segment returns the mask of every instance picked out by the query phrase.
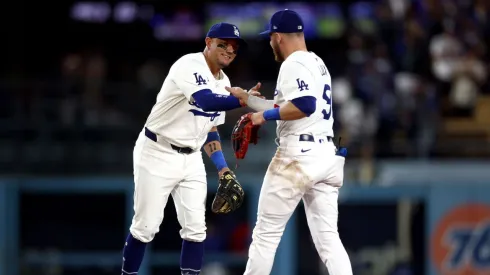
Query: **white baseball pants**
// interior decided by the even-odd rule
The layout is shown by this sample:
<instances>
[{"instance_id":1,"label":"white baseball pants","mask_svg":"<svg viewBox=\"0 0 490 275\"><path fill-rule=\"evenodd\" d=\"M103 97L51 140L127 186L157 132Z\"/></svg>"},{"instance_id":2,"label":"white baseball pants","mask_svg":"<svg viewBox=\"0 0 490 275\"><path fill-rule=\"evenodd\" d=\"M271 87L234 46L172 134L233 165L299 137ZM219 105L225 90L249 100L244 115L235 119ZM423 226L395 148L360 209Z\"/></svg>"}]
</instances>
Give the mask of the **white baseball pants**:
<instances>
[{"instance_id":1,"label":"white baseball pants","mask_svg":"<svg viewBox=\"0 0 490 275\"><path fill-rule=\"evenodd\" d=\"M303 200L308 224L314 244L321 259L325 263L330 275L352 275L352 269L349 257L339 237L337 228L338 214L338 190L343 184L345 157L335 156L335 145L322 137L315 136L315 142L305 141L299 141L298 135L280 138L278 149L269 166L263 182L259 200L257 222L253 232L253 240L249 250L249 257L244 275L269 275L272 268L275 254L279 243L288 221L300 201Z\"/></svg>"},{"instance_id":2,"label":"white baseball pants","mask_svg":"<svg viewBox=\"0 0 490 275\"><path fill-rule=\"evenodd\" d=\"M164 216L164 209L167 203L168 197L171 193L175 204L178 220L181 226L180 234L182 239L191 241L200 242L204 241L206 237L205 212L205 203L207 194L206 173L200 149L190 154L182 154L172 149L169 143L163 140L153 141L148 138L141 132L136 142L133 154L134 164L134 180L135 184L134 199L134 214L130 230L132 236L143 242L151 242L158 231Z\"/></svg>"}]
</instances>

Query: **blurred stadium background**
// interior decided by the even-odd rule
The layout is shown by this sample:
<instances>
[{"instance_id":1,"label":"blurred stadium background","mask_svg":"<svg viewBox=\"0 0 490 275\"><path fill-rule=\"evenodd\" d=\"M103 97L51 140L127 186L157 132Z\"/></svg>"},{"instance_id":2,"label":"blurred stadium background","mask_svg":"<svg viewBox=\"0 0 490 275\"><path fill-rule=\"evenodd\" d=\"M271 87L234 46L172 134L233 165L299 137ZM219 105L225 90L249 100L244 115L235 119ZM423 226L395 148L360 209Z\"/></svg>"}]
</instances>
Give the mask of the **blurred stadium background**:
<instances>
[{"instance_id":1,"label":"blurred stadium background","mask_svg":"<svg viewBox=\"0 0 490 275\"><path fill-rule=\"evenodd\" d=\"M279 66L274 61L268 41L256 40L256 34L266 26L269 16L280 8L296 9L305 19L308 48L323 58L332 74L336 134L349 149L345 183L340 195L339 231L352 260L355 275L490 275L490 87L488 79L490 35L490 0L451 0L309 1L296 3L228 1L67 1L58 3L39 1L3 3L3 45L0 80L0 170L0 275L94 275L119 274L122 247L132 213L132 148L171 64L184 53L203 51L204 36L211 23L227 21L238 25L251 46L226 71L233 85L250 88L258 81L264 83L262 93L271 98ZM275 150L274 123L262 128L260 144L251 147L246 160L240 162L236 171L247 192L247 200L238 213L226 216L207 215L208 232L205 275L235 275L243 272L255 216L257 196L267 165ZM276 257L273 275L327 274L314 250L301 205L289 224ZM173 202L169 201L161 229L150 249L140 275L178 274L180 240ZM232 125L247 108L227 113L227 122L220 130L229 164L234 165L229 138ZM213 197L217 179L214 167L208 162L210 201Z\"/></svg>"}]
</instances>

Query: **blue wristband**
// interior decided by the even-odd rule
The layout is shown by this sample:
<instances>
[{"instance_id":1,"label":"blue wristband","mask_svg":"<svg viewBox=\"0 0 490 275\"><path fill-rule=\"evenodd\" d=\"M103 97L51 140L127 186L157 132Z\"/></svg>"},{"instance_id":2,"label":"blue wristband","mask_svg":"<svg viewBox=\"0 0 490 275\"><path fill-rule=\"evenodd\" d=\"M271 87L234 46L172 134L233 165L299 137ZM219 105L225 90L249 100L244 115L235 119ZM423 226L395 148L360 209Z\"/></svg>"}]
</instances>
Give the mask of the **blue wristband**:
<instances>
[{"instance_id":1,"label":"blue wristband","mask_svg":"<svg viewBox=\"0 0 490 275\"><path fill-rule=\"evenodd\" d=\"M269 120L281 120L280 115L280 108L275 108L271 109L264 111L263 115L264 119L268 121Z\"/></svg>"},{"instance_id":2,"label":"blue wristband","mask_svg":"<svg viewBox=\"0 0 490 275\"><path fill-rule=\"evenodd\" d=\"M213 141L217 141L220 142L220 138L219 135L217 131L211 131L213 132L209 132L207 136L207 139L204 144L206 144Z\"/></svg>"},{"instance_id":3,"label":"blue wristband","mask_svg":"<svg viewBox=\"0 0 490 275\"><path fill-rule=\"evenodd\" d=\"M220 171L224 168L228 167L226 162L222 151L221 150L213 153L210 157L213 162L219 171Z\"/></svg>"}]
</instances>

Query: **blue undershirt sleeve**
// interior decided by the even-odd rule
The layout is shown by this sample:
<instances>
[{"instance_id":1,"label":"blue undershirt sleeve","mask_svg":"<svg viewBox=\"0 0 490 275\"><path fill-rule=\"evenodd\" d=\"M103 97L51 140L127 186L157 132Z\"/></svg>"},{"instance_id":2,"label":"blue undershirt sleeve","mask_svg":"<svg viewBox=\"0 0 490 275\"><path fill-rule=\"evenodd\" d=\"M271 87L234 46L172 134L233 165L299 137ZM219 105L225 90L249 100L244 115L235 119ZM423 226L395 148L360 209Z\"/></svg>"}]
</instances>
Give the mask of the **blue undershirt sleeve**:
<instances>
[{"instance_id":1,"label":"blue undershirt sleeve","mask_svg":"<svg viewBox=\"0 0 490 275\"><path fill-rule=\"evenodd\" d=\"M192 95L195 102L203 111L226 111L238 108L242 107L241 106L239 99L233 96L217 94L212 92L210 89L204 89L196 92Z\"/></svg>"},{"instance_id":2,"label":"blue undershirt sleeve","mask_svg":"<svg viewBox=\"0 0 490 275\"><path fill-rule=\"evenodd\" d=\"M292 99L291 102L300 110L307 116L309 116L315 112L316 108L316 98L313 96L302 96L304 97L300 97Z\"/></svg>"}]
</instances>

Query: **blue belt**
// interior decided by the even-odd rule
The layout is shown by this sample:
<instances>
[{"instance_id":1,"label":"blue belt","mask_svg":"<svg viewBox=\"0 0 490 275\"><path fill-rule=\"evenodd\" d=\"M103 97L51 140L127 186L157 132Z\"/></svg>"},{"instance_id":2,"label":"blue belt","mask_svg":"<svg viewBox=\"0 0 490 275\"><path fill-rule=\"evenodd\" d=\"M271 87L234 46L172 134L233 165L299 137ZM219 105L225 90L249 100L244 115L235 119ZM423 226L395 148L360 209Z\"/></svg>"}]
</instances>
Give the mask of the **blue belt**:
<instances>
[{"instance_id":1,"label":"blue belt","mask_svg":"<svg viewBox=\"0 0 490 275\"><path fill-rule=\"evenodd\" d=\"M172 149L178 152L178 153L189 154L194 152L194 150L188 147L179 147L172 144L170 144ZM145 136L149 138L151 140L155 142L157 142L157 135L145 127Z\"/></svg>"},{"instance_id":2,"label":"blue belt","mask_svg":"<svg viewBox=\"0 0 490 275\"><path fill-rule=\"evenodd\" d=\"M307 134L303 134L299 135L299 141L302 141L315 142L315 139L313 135ZM329 136L324 137L326 138L328 142L332 142L333 141L333 137Z\"/></svg>"}]
</instances>

